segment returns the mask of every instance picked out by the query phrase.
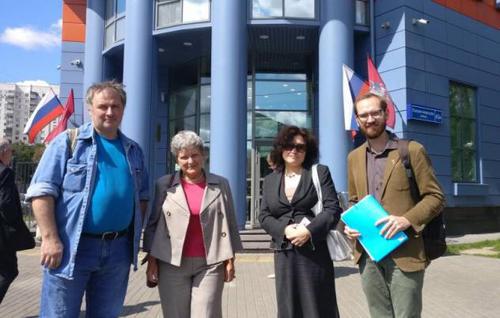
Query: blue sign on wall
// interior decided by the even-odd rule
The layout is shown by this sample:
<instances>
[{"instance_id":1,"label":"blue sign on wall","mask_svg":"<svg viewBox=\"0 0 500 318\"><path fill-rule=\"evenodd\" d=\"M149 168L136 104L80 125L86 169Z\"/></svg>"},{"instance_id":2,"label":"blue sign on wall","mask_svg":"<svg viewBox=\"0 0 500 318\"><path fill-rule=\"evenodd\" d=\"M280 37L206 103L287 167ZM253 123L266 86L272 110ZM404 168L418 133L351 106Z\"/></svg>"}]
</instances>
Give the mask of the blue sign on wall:
<instances>
[{"instance_id":1,"label":"blue sign on wall","mask_svg":"<svg viewBox=\"0 0 500 318\"><path fill-rule=\"evenodd\" d=\"M438 124L442 124L442 111L436 108L425 106L413 104L407 104L407 120L412 120L421 121Z\"/></svg>"}]
</instances>

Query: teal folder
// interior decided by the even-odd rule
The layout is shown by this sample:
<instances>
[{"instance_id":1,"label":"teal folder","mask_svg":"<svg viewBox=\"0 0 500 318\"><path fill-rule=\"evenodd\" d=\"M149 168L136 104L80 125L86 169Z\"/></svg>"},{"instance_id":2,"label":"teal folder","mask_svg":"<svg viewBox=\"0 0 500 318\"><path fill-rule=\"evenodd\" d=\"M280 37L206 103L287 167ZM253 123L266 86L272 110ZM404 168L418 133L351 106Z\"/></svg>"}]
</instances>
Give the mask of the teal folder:
<instances>
[{"instance_id":1,"label":"teal folder","mask_svg":"<svg viewBox=\"0 0 500 318\"><path fill-rule=\"evenodd\" d=\"M358 231L361 233L359 240L365 250L373 261L378 262L409 239L404 232L397 232L391 239L386 239L379 233L385 223L375 226L376 221L384 217L388 216L388 213L376 199L372 195L368 195L343 213L341 216L342 221L349 227Z\"/></svg>"}]
</instances>

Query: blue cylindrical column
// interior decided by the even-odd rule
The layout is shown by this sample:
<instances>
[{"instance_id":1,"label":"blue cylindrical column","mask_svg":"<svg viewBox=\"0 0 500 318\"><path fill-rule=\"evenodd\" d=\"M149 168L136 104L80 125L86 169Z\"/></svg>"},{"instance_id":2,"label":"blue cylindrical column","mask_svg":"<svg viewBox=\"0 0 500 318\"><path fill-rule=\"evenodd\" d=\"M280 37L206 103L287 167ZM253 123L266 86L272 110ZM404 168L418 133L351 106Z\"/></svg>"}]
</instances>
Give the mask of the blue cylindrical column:
<instances>
[{"instance_id":1,"label":"blue cylindrical column","mask_svg":"<svg viewBox=\"0 0 500 318\"><path fill-rule=\"evenodd\" d=\"M212 0L212 26L211 87L210 151L210 170L227 178L230 184L235 202L238 226L244 228L246 217L246 116L246 87L247 65L247 34L246 1L224 0Z\"/></svg>"},{"instance_id":2,"label":"blue cylindrical column","mask_svg":"<svg viewBox=\"0 0 500 318\"><path fill-rule=\"evenodd\" d=\"M319 41L319 122L320 162L329 166L336 186L337 191L347 191L347 157L351 144L348 134L344 128L344 121L342 89L342 64L352 65L353 55L353 44L354 36L353 32L354 16L354 1L336 0L322 0L321 27Z\"/></svg>"},{"instance_id":3,"label":"blue cylindrical column","mask_svg":"<svg viewBox=\"0 0 500 318\"><path fill-rule=\"evenodd\" d=\"M99 0L87 0L86 19L85 49L84 58L84 72L83 83L84 95L88 88L94 83L102 81L103 67L103 59L102 54L104 37L105 1ZM89 115L86 109L85 101L84 100L83 118L84 122L88 122L90 120Z\"/></svg>"},{"instance_id":4,"label":"blue cylindrical column","mask_svg":"<svg viewBox=\"0 0 500 318\"><path fill-rule=\"evenodd\" d=\"M126 30L124 56L124 82L127 93L127 104L121 127L125 134L140 144L144 152L148 164L149 162L150 127L151 105L151 78L152 56L152 23L153 1L135 0L126 0Z\"/></svg>"}]
</instances>

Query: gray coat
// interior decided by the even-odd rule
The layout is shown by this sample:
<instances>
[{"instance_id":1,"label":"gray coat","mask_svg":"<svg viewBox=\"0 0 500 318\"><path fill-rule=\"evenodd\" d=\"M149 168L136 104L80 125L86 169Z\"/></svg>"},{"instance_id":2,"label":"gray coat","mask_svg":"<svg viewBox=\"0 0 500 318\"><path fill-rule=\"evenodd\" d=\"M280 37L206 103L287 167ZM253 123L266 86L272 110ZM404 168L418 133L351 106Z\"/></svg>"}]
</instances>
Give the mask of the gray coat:
<instances>
[{"instance_id":1,"label":"gray coat","mask_svg":"<svg viewBox=\"0 0 500 318\"><path fill-rule=\"evenodd\" d=\"M181 266L182 253L189 222L190 213L185 194L180 181L180 175L177 173L173 175L165 175L156 181L153 209L147 223L144 235L144 250L161 261L177 266ZM240 238L235 218L234 204L228 181L223 177L213 174L207 174L206 180L207 184L202 201L200 212L200 221L203 234L207 265L214 264L234 257L235 251L242 249Z\"/></svg>"}]
</instances>

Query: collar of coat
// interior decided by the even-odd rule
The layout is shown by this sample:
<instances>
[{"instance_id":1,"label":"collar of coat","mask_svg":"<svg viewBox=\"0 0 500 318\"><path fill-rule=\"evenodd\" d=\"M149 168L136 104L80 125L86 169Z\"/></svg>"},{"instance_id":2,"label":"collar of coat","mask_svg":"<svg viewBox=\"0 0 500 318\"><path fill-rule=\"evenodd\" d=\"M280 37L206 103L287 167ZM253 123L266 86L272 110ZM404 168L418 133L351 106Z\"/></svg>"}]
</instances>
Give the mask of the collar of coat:
<instances>
[{"instance_id":1,"label":"collar of coat","mask_svg":"<svg viewBox=\"0 0 500 318\"><path fill-rule=\"evenodd\" d=\"M368 194L367 166L367 152L369 147L368 142L366 142L353 152L354 156L352 162L353 166L350 168L353 172L356 184L361 186L358 190L358 197L362 198ZM387 187L387 184L393 172L395 167L400 160L398 151L393 150L388 153L386 164L384 171L382 186L381 198L383 198ZM398 138L393 135L390 140L397 142ZM397 143L396 148L397 150Z\"/></svg>"},{"instance_id":2,"label":"collar of coat","mask_svg":"<svg viewBox=\"0 0 500 318\"><path fill-rule=\"evenodd\" d=\"M310 187L313 186L312 179L312 172L311 168L305 168L304 166L301 177L291 201L289 201L285 195L283 177L284 179L284 171L277 170L272 173L269 177L269 191L276 191L275 195L279 198L280 203L293 206L307 195Z\"/></svg>"},{"instance_id":3,"label":"collar of coat","mask_svg":"<svg viewBox=\"0 0 500 318\"><path fill-rule=\"evenodd\" d=\"M204 172L206 177L206 185L203 196L201 205L200 214L204 212L208 206L220 196L222 192L222 178L216 175L209 173L208 174ZM173 176L173 179L170 186L166 189L169 201L171 200L181 208L188 214L190 214L189 207L187 202L185 193L181 185L180 172L176 172Z\"/></svg>"}]
</instances>

